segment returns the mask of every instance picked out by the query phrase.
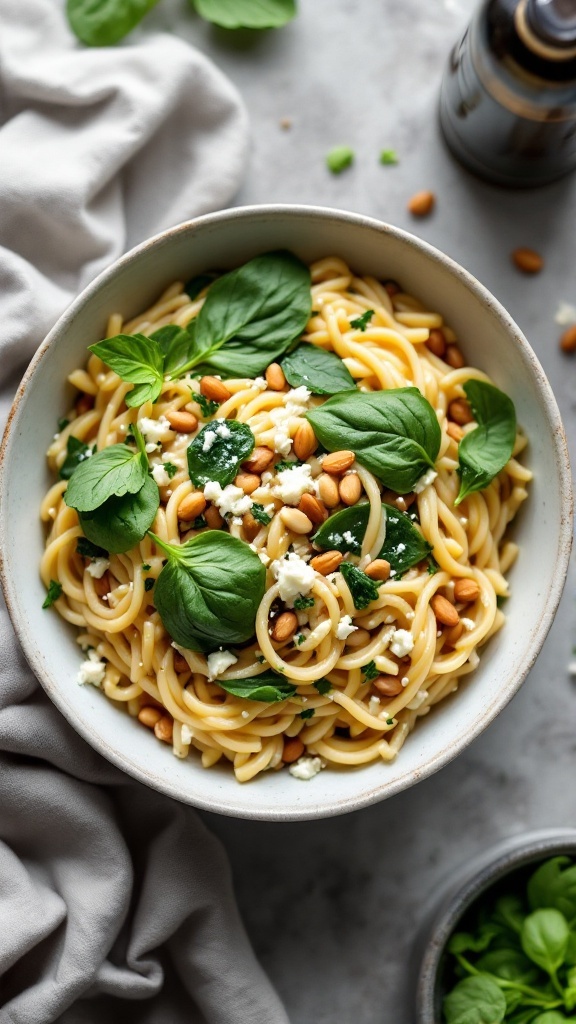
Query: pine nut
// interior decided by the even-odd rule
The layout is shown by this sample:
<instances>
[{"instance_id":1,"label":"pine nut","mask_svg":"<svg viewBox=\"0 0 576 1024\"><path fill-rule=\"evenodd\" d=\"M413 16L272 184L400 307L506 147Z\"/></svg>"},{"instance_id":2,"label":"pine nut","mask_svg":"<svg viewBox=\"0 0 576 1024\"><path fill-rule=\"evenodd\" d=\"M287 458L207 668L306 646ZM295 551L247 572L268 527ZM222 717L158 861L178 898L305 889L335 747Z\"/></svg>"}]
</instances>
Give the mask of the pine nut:
<instances>
[{"instance_id":1,"label":"pine nut","mask_svg":"<svg viewBox=\"0 0 576 1024\"><path fill-rule=\"evenodd\" d=\"M200 392L205 397L220 404L226 401L231 397L231 393L225 385L217 378L213 376L204 376L200 382Z\"/></svg>"},{"instance_id":2,"label":"pine nut","mask_svg":"<svg viewBox=\"0 0 576 1024\"><path fill-rule=\"evenodd\" d=\"M260 446L254 449L249 459L244 461L242 465L245 470L251 473L255 473L260 474L268 468L273 460L274 454L268 447Z\"/></svg>"},{"instance_id":3,"label":"pine nut","mask_svg":"<svg viewBox=\"0 0 576 1024\"><path fill-rule=\"evenodd\" d=\"M371 637L369 631L361 627L357 627L357 629L346 638L346 645L354 648L363 646L369 642Z\"/></svg>"},{"instance_id":4,"label":"pine nut","mask_svg":"<svg viewBox=\"0 0 576 1024\"><path fill-rule=\"evenodd\" d=\"M286 385L286 378L280 364L276 363L271 363L265 371L265 378L269 388L275 391L282 391Z\"/></svg>"},{"instance_id":5,"label":"pine nut","mask_svg":"<svg viewBox=\"0 0 576 1024\"><path fill-rule=\"evenodd\" d=\"M448 409L449 418L460 425L464 425L473 421L473 416L468 403L466 399L462 398L457 398L450 402Z\"/></svg>"},{"instance_id":6,"label":"pine nut","mask_svg":"<svg viewBox=\"0 0 576 1024\"><path fill-rule=\"evenodd\" d=\"M331 550L322 553L312 558L309 564L314 570L322 575L326 576L337 570L343 559L343 554L335 550Z\"/></svg>"},{"instance_id":7,"label":"pine nut","mask_svg":"<svg viewBox=\"0 0 576 1024\"><path fill-rule=\"evenodd\" d=\"M284 747L282 757L283 764L291 764L298 760L304 752L305 748L304 744L299 737L292 737L284 740Z\"/></svg>"},{"instance_id":8,"label":"pine nut","mask_svg":"<svg viewBox=\"0 0 576 1024\"><path fill-rule=\"evenodd\" d=\"M188 663L180 652L174 652L173 663L175 671L179 674L190 671Z\"/></svg>"},{"instance_id":9,"label":"pine nut","mask_svg":"<svg viewBox=\"0 0 576 1024\"><path fill-rule=\"evenodd\" d=\"M460 349L454 344L450 344L447 348L444 358L447 364L454 369L461 369L465 364L465 359Z\"/></svg>"},{"instance_id":10,"label":"pine nut","mask_svg":"<svg viewBox=\"0 0 576 1024\"><path fill-rule=\"evenodd\" d=\"M442 358L446 352L446 342L444 334L442 330L438 328L430 329L429 337L425 344L428 349L436 356Z\"/></svg>"},{"instance_id":11,"label":"pine nut","mask_svg":"<svg viewBox=\"0 0 576 1024\"><path fill-rule=\"evenodd\" d=\"M464 436L464 432L460 426L456 423L451 421L447 421L446 431L449 436L458 443L461 441Z\"/></svg>"},{"instance_id":12,"label":"pine nut","mask_svg":"<svg viewBox=\"0 0 576 1024\"><path fill-rule=\"evenodd\" d=\"M240 472L236 477L234 481L235 485L243 490L245 494L249 495L250 494L261 485L261 479L257 474Z\"/></svg>"},{"instance_id":13,"label":"pine nut","mask_svg":"<svg viewBox=\"0 0 576 1024\"><path fill-rule=\"evenodd\" d=\"M351 473L344 476L339 483L339 494L343 503L349 506L356 504L359 499L362 492L362 487L360 479L357 473Z\"/></svg>"},{"instance_id":14,"label":"pine nut","mask_svg":"<svg viewBox=\"0 0 576 1024\"><path fill-rule=\"evenodd\" d=\"M339 475L351 468L355 460L355 453L348 450L342 450L325 456L322 465L323 471L330 474Z\"/></svg>"},{"instance_id":15,"label":"pine nut","mask_svg":"<svg viewBox=\"0 0 576 1024\"><path fill-rule=\"evenodd\" d=\"M534 274L538 273L543 269L544 261L540 254L533 250L528 248L517 248L511 254L512 263L522 272L528 274Z\"/></svg>"},{"instance_id":16,"label":"pine nut","mask_svg":"<svg viewBox=\"0 0 576 1024\"><path fill-rule=\"evenodd\" d=\"M403 688L400 678L395 676L387 675L381 675L374 680L372 684L373 688L377 690L381 694L388 697L392 697L397 695L402 692Z\"/></svg>"},{"instance_id":17,"label":"pine nut","mask_svg":"<svg viewBox=\"0 0 576 1024\"><path fill-rule=\"evenodd\" d=\"M248 542L252 542L259 532L262 526L254 517L251 512L246 512L242 519L244 532Z\"/></svg>"},{"instance_id":18,"label":"pine nut","mask_svg":"<svg viewBox=\"0 0 576 1024\"><path fill-rule=\"evenodd\" d=\"M224 521L215 505L209 505L203 514L207 524L210 529L220 529L223 525Z\"/></svg>"},{"instance_id":19,"label":"pine nut","mask_svg":"<svg viewBox=\"0 0 576 1024\"><path fill-rule=\"evenodd\" d=\"M203 514L207 505L206 499L201 491L194 491L186 496L179 504L177 512L179 520L186 522L191 522L199 516Z\"/></svg>"},{"instance_id":20,"label":"pine nut","mask_svg":"<svg viewBox=\"0 0 576 1024\"><path fill-rule=\"evenodd\" d=\"M324 522L328 515L327 509L316 497L306 492L302 497L297 508L304 513L312 522L319 525Z\"/></svg>"},{"instance_id":21,"label":"pine nut","mask_svg":"<svg viewBox=\"0 0 576 1024\"><path fill-rule=\"evenodd\" d=\"M140 710L137 717L142 724L151 730L162 717L162 712L157 708L149 706L143 706Z\"/></svg>"},{"instance_id":22,"label":"pine nut","mask_svg":"<svg viewBox=\"0 0 576 1024\"><path fill-rule=\"evenodd\" d=\"M413 216L423 217L429 215L433 208L435 203L435 195L430 191L425 190L417 193L412 196L407 205L408 210Z\"/></svg>"},{"instance_id":23,"label":"pine nut","mask_svg":"<svg viewBox=\"0 0 576 1024\"><path fill-rule=\"evenodd\" d=\"M565 352L573 352L576 348L576 325L573 325L563 332L560 338L560 348Z\"/></svg>"},{"instance_id":24,"label":"pine nut","mask_svg":"<svg viewBox=\"0 0 576 1024\"><path fill-rule=\"evenodd\" d=\"M197 417L191 412L180 409L166 412L166 418L174 430L181 433L190 433L196 430L198 423Z\"/></svg>"},{"instance_id":25,"label":"pine nut","mask_svg":"<svg viewBox=\"0 0 576 1024\"><path fill-rule=\"evenodd\" d=\"M458 612L448 599L436 592L430 602L433 611L438 622L444 625L451 627L455 626L459 623L460 619Z\"/></svg>"},{"instance_id":26,"label":"pine nut","mask_svg":"<svg viewBox=\"0 0 576 1024\"><path fill-rule=\"evenodd\" d=\"M296 508L285 506L281 510L280 515L287 529L297 534L306 534L312 531L313 525L311 521L305 513Z\"/></svg>"},{"instance_id":27,"label":"pine nut","mask_svg":"<svg viewBox=\"0 0 576 1024\"><path fill-rule=\"evenodd\" d=\"M110 580L107 572L104 572L101 578L93 578L93 583L96 594L100 597L108 594L110 590Z\"/></svg>"},{"instance_id":28,"label":"pine nut","mask_svg":"<svg viewBox=\"0 0 576 1024\"><path fill-rule=\"evenodd\" d=\"M456 644L464 632L464 626L460 620L458 624L450 628L448 628L443 631L444 643L445 646L452 647Z\"/></svg>"},{"instance_id":29,"label":"pine nut","mask_svg":"<svg viewBox=\"0 0 576 1024\"><path fill-rule=\"evenodd\" d=\"M378 580L385 581L389 578L391 568L390 564L387 560L378 558L369 563L366 567L364 571L370 578Z\"/></svg>"},{"instance_id":30,"label":"pine nut","mask_svg":"<svg viewBox=\"0 0 576 1024\"><path fill-rule=\"evenodd\" d=\"M459 603L471 603L477 600L480 594L480 589L479 585L475 580L467 578L460 578L455 582L454 591L454 598Z\"/></svg>"},{"instance_id":31,"label":"pine nut","mask_svg":"<svg viewBox=\"0 0 576 1024\"><path fill-rule=\"evenodd\" d=\"M166 716L162 716L157 722L154 727L154 732L156 737L163 742L170 743L172 742L173 734L173 718Z\"/></svg>"},{"instance_id":32,"label":"pine nut","mask_svg":"<svg viewBox=\"0 0 576 1024\"><path fill-rule=\"evenodd\" d=\"M317 480L319 496L327 508L332 508L339 504L340 500L338 485L334 478L327 474L323 473Z\"/></svg>"},{"instance_id":33,"label":"pine nut","mask_svg":"<svg viewBox=\"0 0 576 1024\"><path fill-rule=\"evenodd\" d=\"M80 397L75 404L75 411L77 416L80 416L92 409L94 405L94 396L84 393Z\"/></svg>"},{"instance_id":34,"label":"pine nut","mask_svg":"<svg viewBox=\"0 0 576 1024\"><path fill-rule=\"evenodd\" d=\"M291 611L285 611L278 616L273 623L270 632L271 637L274 642L280 643L284 643L293 637L298 627L298 620L296 614Z\"/></svg>"},{"instance_id":35,"label":"pine nut","mask_svg":"<svg viewBox=\"0 0 576 1024\"><path fill-rule=\"evenodd\" d=\"M293 449L298 459L304 462L315 452L318 446L318 442L312 426L306 419L300 425L297 430L293 440Z\"/></svg>"}]
</instances>

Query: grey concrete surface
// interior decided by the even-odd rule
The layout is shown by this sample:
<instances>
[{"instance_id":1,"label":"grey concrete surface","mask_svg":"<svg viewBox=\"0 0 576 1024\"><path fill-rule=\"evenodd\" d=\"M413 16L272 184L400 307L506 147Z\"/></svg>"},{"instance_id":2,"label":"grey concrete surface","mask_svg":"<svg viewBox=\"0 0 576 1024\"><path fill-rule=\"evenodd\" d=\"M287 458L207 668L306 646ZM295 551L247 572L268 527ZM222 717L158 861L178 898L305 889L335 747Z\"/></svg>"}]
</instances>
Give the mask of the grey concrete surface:
<instances>
[{"instance_id":1,"label":"grey concrete surface","mask_svg":"<svg viewBox=\"0 0 576 1024\"><path fill-rule=\"evenodd\" d=\"M181 0L170 0L152 15L158 27L172 25L209 55L239 88L250 112L253 139L249 168L237 203L296 202L328 205L365 213L413 230L463 264L503 302L534 346L557 395L574 453L576 437L576 360L560 354L554 314L561 299L576 304L576 176L540 190L509 192L476 181L451 160L438 136L436 111L439 82L448 51L475 5L465 0L301 0L299 18L281 31L255 36L245 32L232 39L182 12ZM388 802L342 818L299 824L266 824L205 816L227 847L232 862L239 902L256 950L285 1001L293 1024L406 1024L412 1020L409 970L413 940L424 906L446 874L501 837L537 827L571 825L576 823L576 690L566 670L576 638L573 570L556 620L540 658L518 696L481 738L442 772ZM510 265L509 251L519 245L533 246L546 257L545 271L535 279L522 276ZM406 199L422 187L434 190L438 200L434 216L415 223L406 210ZM356 165L336 178L324 166L325 152L340 142L355 148ZM382 148L396 148L401 162L397 167L380 167L377 156ZM294 119L290 132L279 128L282 116Z\"/></svg>"}]
</instances>

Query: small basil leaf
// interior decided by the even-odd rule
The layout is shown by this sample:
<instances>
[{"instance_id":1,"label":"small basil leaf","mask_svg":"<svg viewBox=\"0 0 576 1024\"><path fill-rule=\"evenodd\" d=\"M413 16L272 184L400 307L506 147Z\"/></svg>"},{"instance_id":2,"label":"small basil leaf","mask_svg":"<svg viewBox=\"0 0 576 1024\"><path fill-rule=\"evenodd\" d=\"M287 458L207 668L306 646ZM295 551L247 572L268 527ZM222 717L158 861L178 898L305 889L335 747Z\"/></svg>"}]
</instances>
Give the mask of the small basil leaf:
<instances>
[{"instance_id":1,"label":"small basil leaf","mask_svg":"<svg viewBox=\"0 0 576 1024\"><path fill-rule=\"evenodd\" d=\"M359 610L365 609L370 603L378 598L378 587L374 581L363 572L350 563L343 562L339 568L350 591L355 608Z\"/></svg>"},{"instance_id":2,"label":"small basil leaf","mask_svg":"<svg viewBox=\"0 0 576 1024\"><path fill-rule=\"evenodd\" d=\"M86 458L90 458L94 454L95 446L92 448L74 436L69 436L67 440L67 455L59 471L59 475L61 479L69 480L76 469Z\"/></svg>"},{"instance_id":3,"label":"small basil leaf","mask_svg":"<svg viewBox=\"0 0 576 1024\"><path fill-rule=\"evenodd\" d=\"M96 559L99 558L107 558L109 552L103 548L96 545L84 537L79 537L77 541L76 552L86 558Z\"/></svg>"},{"instance_id":4,"label":"small basil leaf","mask_svg":"<svg viewBox=\"0 0 576 1024\"><path fill-rule=\"evenodd\" d=\"M112 496L121 496L127 493L133 494L140 490L146 479L148 471L148 464L146 456L139 448L135 451L125 444L116 444L92 455L81 463L74 472L64 494L65 503L79 512L89 512L97 508Z\"/></svg>"},{"instance_id":5,"label":"small basil leaf","mask_svg":"<svg viewBox=\"0 0 576 1024\"><path fill-rule=\"evenodd\" d=\"M223 487L230 483L236 476L240 465L253 451L255 444L255 438L249 426L236 420L218 420L206 425L192 441L187 450L188 465L190 477L196 486L202 487L210 481L216 481Z\"/></svg>"},{"instance_id":6,"label":"small basil leaf","mask_svg":"<svg viewBox=\"0 0 576 1024\"><path fill-rule=\"evenodd\" d=\"M525 913L523 902L518 896L512 894L508 894L499 898L496 902L493 916L495 923L500 924L516 935L520 935L526 914Z\"/></svg>"},{"instance_id":7,"label":"small basil leaf","mask_svg":"<svg viewBox=\"0 0 576 1024\"><path fill-rule=\"evenodd\" d=\"M62 594L63 590L62 584L58 581L50 579L49 585L45 599L41 608L46 609L50 607L59 599Z\"/></svg>"},{"instance_id":8,"label":"small basil leaf","mask_svg":"<svg viewBox=\"0 0 576 1024\"><path fill-rule=\"evenodd\" d=\"M549 907L559 910L570 921L576 918L576 867L568 856L557 856L549 859L542 864L531 877L528 883L528 899L532 910Z\"/></svg>"},{"instance_id":9,"label":"small basil leaf","mask_svg":"<svg viewBox=\"0 0 576 1024\"><path fill-rule=\"evenodd\" d=\"M219 275L214 272L209 272L195 276L184 285L184 290L192 301L207 287L210 286Z\"/></svg>"},{"instance_id":10,"label":"small basil leaf","mask_svg":"<svg viewBox=\"0 0 576 1024\"><path fill-rule=\"evenodd\" d=\"M414 565L422 561L431 552L431 547L410 519L409 515L391 506L383 503L382 507L387 517L386 528L386 536L382 548L377 557L387 560L395 577L399 577ZM366 502L337 512L326 520L313 537L314 544L321 549L349 552L359 556L370 513L370 505Z\"/></svg>"},{"instance_id":11,"label":"small basil leaf","mask_svg":"<svg viewBox=\"0 0 576 1024\"><path fill-rule=\"evenodd\" d=\"M466 978L458 983L452 991L443 1000L443 1010L446 1024L501 1024L505 1017L506 1011L506 1000L501 990L495 982L488 977L480 976Z\"/></svg>"},{"instance_id":12,"label":"small basil leaf","mask_svg":"<svg viewBox=\"0 0 576 1024\"><path fill-rule=\"evenodd\" d=\"M251 512L254 519L262 525L268 525L272 519L272 515L266 513L264 506L253 501Z\"/></svg>"},{"instance_id":13,"label":"small basil leaf","mask_svg":"<svg viewBox=\"0 0 576 1024\"><path fill-rule=\"evenodd\" d=\"M109 46L115 44L135 28L142 19L156 4L158 0L67 0L67 15L71 28L80 40L90 46Z\"/></svg>"},{"instance_id":14,"label":"small basil leaf","mask_svg":"<svg viewBox=\"0 0 576 1024\"><path fill-rule=\"evenodd\" d=\"M282 26L293 18L296 13L296 5L295 0L191 0L199 15L205 19L227 29L247 28L258 29L264 29Z\"/></svg>"},{"instance_id":15,"label":"small basil leaf","mask_svg":"<svg viewBox=\"0 0 576 1024\"><path fill-rule=\"evenodd\" d=\"M335 353L324 350L312 344L302 343L293 352L285 356L281 365L286 378L292 387L305 386L314 394L329 395L352 390L357 386L344 363Z\"/></svg>"},{"instance_id":16,"label":"small basil leaf","mask_svg":"<svg viewBox=\"0 0 576 1024\"><path fill-rule=\"evenodd\" d=\"M150 337L157 341L164 355L164 374L171 378L177 377L183 373L196 352L195 341L195 320L185 328L174 325L166 325L153 333Z\"/></svg>"},{"instance_id":17,"label":"small basil leaf","mask_svg":"<svg viewBox=\"0 0 576 1024\"><path fill-rule=\"evenodd\" d=\"M455 504L459 504L469 494L486 488L506 465L512 455L516 437L516 417L513 403L509 397L491 384L476 380L469 380L463 386L478 426L466 434L459 443L459 471L461 478L461 487Z\"/></svg>"},{"instance_id":18,"label":"small basil leaf","mask_svg":"<svg viewBox=\"0 0 576 1024\"><path fill-rule=\"evenodd\" d=\"M156 399L160 393L163 379L163 355L162 350L156 341L141 334L131 335L121 334L89 346L89 350L95 354L125 381L139 385L126 395L125 401L127 406L134 407Z\"/></svg>"},{"instance_id":19,"label":"small basil leaf","mask_svg":"<svg viewBox=\"0 0 576 1024\"><path fill-rule=\"evenodd\" d=\"M254 677L241 679L216 679L215 682L226 691L236 696L251 700L270 703L283 701L296 693L297 687L280 675L271 670Z\"/></svg>"},{"instance_id":20,"label":"small basil leaf","mask_svg":"<svg viewBox=\"0 0 576 1024\"><path fill-rule=\"evenodd\" d=\"M409 493L426 471L433 466L440 447L441 433L435 411L416 387L366 393L356 391L334 396L319 407L306 414L322 444L331 452L345 448L355 452L357 460L397 494Z\"/></svg>"},{"instance_id":21,"label":"small basil leaf","mask_svg":"<svg viewBox=\"0 0 576 1024\"><path fill-rule=\"evenodd\" d=\"M563 963L566 955L569 936L569 929L565 917L556 909L538 909L525 918L520 938L522 947L526 956L548 973L553 975Z\"/></svg>"},{"instance_id":22,"label":"small basil leaf","mask_svg":"<svg viewBox=\"0 0 576 1024\"><path fill-rule=\"evenodd\" d=\"M219 408L219 403L213 400L207 398L200 393L191 391L192 400L196 402L200 407L203 418L208 419L214 415Z\"/></svg>"},{"instance_id":23,"label":"small basil leaf","mask_svg":"<svg viewBox=\"0 0 576 1024\"><path fill-rule=\"evenodd\" d=\"M475 962L475 966L480 972L493 975L507 981L512 981L528 985L537 983L540 975L538 970L531 961L518 950L510 948L491 950Z\"/></svg>"},{"instance_id":24,"label":"small basil leaf","mask_svg":"<svg viewBox=\"0 0 576 1024\"><path fill-rule=\"evenodd\" d=\"M244 642L253 636L256 613L264 593L266 572L259 558L246 543L219 531L209 530L179 546L167 544L151 533L154 543L165 552L168 559L158 578L155 588L155 603L165 628L178 644L192 650L212 651L221 646Z\"/></svg>"},{"instance_id":25,"label":"small basil leaf","mask_svg":"<svg viewBox=\"0 0 576 1024\"><path fill-rule=\"evenodd\" d=\"M562 1024L571 1018L565 1016L564 1014L554 1010L550 1010L531 1018L531 1024Z\"/></svg>"},{"instance_id":26,"label":"small basil leaf","mask_svg":"<svg viewBox=\"0 0 576 1024\"><path fill-rule=\"evenodd\" d=\"M80 524L88 540L111 553L118 554L131 550L144 536L153 523L159 506L159 493L158 488L151 476L146 476L144 483L138 492L109 498L95 510L79 514Z\"/></svg>"},{"instance_id":27,"label":"small basil leaf","mask_svg":"<svg viewBox=\"0 0 576 1024\"><path fill-rule=\"evenodd\" d=\"M350 321L350 326L355 329L359 329L360 331L364 332L369 324L375 312L374 310L368 309L358 317Z\"/></svg>"}]
</instances>

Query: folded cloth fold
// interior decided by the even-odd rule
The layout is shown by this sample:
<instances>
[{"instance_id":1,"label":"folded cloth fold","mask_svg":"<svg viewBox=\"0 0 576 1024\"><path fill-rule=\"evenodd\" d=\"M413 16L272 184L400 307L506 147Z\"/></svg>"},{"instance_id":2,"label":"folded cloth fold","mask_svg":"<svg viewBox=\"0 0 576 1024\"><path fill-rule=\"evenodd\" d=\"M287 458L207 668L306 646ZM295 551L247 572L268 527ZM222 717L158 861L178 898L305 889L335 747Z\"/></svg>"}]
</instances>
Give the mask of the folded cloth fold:
<instances>
[{"instance_id":1,"label":"folded cloth fold","mask_svg":"<svg viewBox=\"0 0 576 1024\"><path fill-rule=\"evenodd\" d=\"M253 955L236 907L225 853L194 812L133 782L88 747L50 703L23 661L4 606L0 604L0 1024L32 1024L137 1021L141 1024L287 1024L285 1012ZM159 230L229 202L239 183L247 151L247 118L235 89L209 61L176 37L140 34L134 44L91 51L77 44L66 26L63 2L48 0L3 0L0 12L0 415L6 412L17 379L42 338L72 297L123 251Z\"/></svg>"}]
</instances>

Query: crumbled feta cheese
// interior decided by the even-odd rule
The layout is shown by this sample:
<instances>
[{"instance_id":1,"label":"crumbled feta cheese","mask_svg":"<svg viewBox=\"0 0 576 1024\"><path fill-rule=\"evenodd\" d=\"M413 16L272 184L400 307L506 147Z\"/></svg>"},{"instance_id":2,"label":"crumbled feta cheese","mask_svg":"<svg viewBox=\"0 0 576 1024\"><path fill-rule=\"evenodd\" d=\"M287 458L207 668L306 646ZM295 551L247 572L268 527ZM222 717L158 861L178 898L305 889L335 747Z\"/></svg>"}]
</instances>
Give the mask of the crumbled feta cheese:
<instances>
[{"instance_id":1,"label":"crumbled feta cheese","mask_svg":"<svg viewBox=\"0 0 576 1024\"><path fill-rule=\"evenodd\" d=\"M401 684L404 688L405 687L409 684L409 680L410 681L408 676L403 676L401 679Z\"/></svg>"},{"instance_id":2,"label":"crumbled feta cheese","mask_svg":"<svg viewBox=\"0 0 576 1024\"><path fill-rule=\"evenodd\" d=\"M150 453L155 451L161 443L166 442L172 438L172 430L169 422L166 417L162 415L157 420L145 417L140 420L138 424L145 441L145 448L146 452Z\"/></svg>"},{"instance_id":3,"label":"crumbled feta cheese","mask_svg":"<svg viewBox=\"0 0 576 1024\"><path fill-rule=\"evenodd\" d=\"M279 585L279 596L289 607L293 607L293 600L300 595L306 596L310 591L315 579L315 571L302 559L296 553L289 553L287 558L275 560L271 566L272 572Z\"/></svg>"},{"instance_id":4,"label":"crumbled feta cheese","mask_svg":"<svg viewBox=\"0 0 576 1024\"><path fill-rule=\"evenodd\" d=\"M152 476L154 480L159 487L166 487L170 482L170 478L163 464L159 463L152 466Z\"/></svg>"},{"instance_id":5,"label":"crumbled feta cheese","mask_svg":"<svg viewBox=\"0 0 576 1024\"><path fill-rule=\"evenodd\" d=\"M182 744L187 746L191 744L192 738L192 734L189 726L185 722L181 727L181 740Z\"/></svg>"},{"instance_id":6,"label":"crumbled feta cheese","mask_svg":"<svg viewBox=\"0 0 576 1024\"><path fill-rule=\"evenodd\" d=\"M428 699L429 695L428 691L424 689L419 689L414 697L411 702L407 704L408 709L412 710L416 710Z\"/></svg>"},{"instance_id":7,"label":"crumbled feta cheese","mask_svg":"<svg viewBox=\"0 0 576 1024\"><path fill-rule=\"evenodd\" d=\"M305 757L300 758L296 763L290 765L289 770L290 774L296 779L308 781L317 775L325 766L325 764L320 757Z\"/></svg>"},{"instance_id":8,"label":"crumbled feta cheese","mask_svg":"<svg viewBox=\"0 0 576 1024\"><path fill-rule=\"evenodd\" d=\"M274 435L274 448L276 452L284 456L290 453L292 442L289 433L290 419L295 416L300 416L306 409L311 394L305 386L300 386L283 396L283 406L274 408L270 411L270 418L276 427Z\"/></svg>"},{"instance_id":9,"label":"crumbled feta cheese","mask_svg":"<svg viewBox=\"0 0 576 1024\"><path fill-rule=\"evenodd\" d=\"M94 579L101 579L104 574L110 566L110 560L104 557L103 557L93 559L87 567L87 571Z\"/></svg>"},{"instance_id":10,"label":"crumbled feta cheese","mask_svg":"<svg viewBox=\"0 0 576 1024\"><path fill-rule=\"evenodd\" d=\"M556 323L565 326L576 322L576 307L568 303L561 301L555 314L554 319Z\"/></svg>"},{"instance_id":11,"label":"crumbled feta cheese","mask_svg":"<svg viewBox=\"0 0 576 1024\"><path fill-rule=\"evenodd\" d=\"M352 624L352 620L350 615L345 615L341 617L336 630L336 638L340 640L344 640L353 632L359 628Z\"/></svg>"},{"instance_id":12,"label":"crumbled feta cheese","mask_svg":"<svg viewBox=\"0 0 576 1024\"><path fill-rule=\"evenodd\" d=\"M316 488L312 478L310 465L302 464L279 472L276 477L275 485L272 490L273 495L278 498L285 504L294 506L298 505L304 493L314 493Z\"/></svg>"},{"instance_id":13,"label":"crumbled feta cheese","mask_svg":"<svg viewBox=\"0 0 576 1024\"><path fill-rule=\"evenodd\" d=\"M437 473L434 469L430 468L422 475L416 483L413 488L414 493L419 494L428 486L432 483L437 476Z\"/></svg>"},{"instance_id":14,"label":"crumbled feta cheese","mask_svg":"<svg viewBox=\"0 0 576 1024\"><path fill-rule=\"evenodd\" d=\"M203 437L202 452L209 452L216 440L217 435L215 430L209 429L204 433Z\"/></svg>"},{"instance_id":15,"label":"crumbled feta cheese","mask_svg":"<svg viewBox=\"0 0 576 1024\"><path fill-rule=\"evenodd\" d=\"M301 415L306 409L312 393L303 385L289 391L284 397L284 403L288 411L293 415Z\"/></svg>"},{"instance_id":16,"label":"crumbled feta cheese","mask_svg":"<svg viewBox=\"0 0 576 1024\"><path fill-rule=\"evenodd\" d=\"M242 489L232 484L228 485L223 489L217 481L209 481L204 488L204 495L207 501L211 501L216 505L223 516L230 514L237 516L242 516L251 509L253 502L249 495L246 495Z\"/></svg>"},{"instance_id":17,"label":"crumbled feta cheese","mask_svg":"<svg viewBox=\"0 0 576 1024\"><path fill-rule=\"evenodd\" d=\"M343 534L343 540L347 543L353 546L357 543L356 539L350 531L346 530Z\"/></svg>"},{"instance_id":18,"label":"crumbled feta cheese","mask_svg":"<svg viewBox=\"0 0 576 1024\"><path fill-rule=\"evenodd\" d=\"M89 650L87 659L81 663L77 678L78 684L82 685L91 684L97 687L100 687L104 679L106 668L106 663L100 660L99 656L95 650Z\"/></svg>"},{"instance_id":19,"label":"crumbled feta cheese","mask_svg":"<svg viewBox=\"0 0 576 1024\"><path fill-rule=\"evenodd\" d=\"M267 389L267 382L264 377L259 376L254 379L254 384L259 390L263 391Z\"/></svg>"},{"instance_id":20,"label":"crumbled feta cheese","mask_svg":"<svg viewBox=\"0 0 576 1024\"><path fill-rule=\"evenodd\" d=\"M246 710L243 710L241 713L241 717L245 719L249 719L250 715L250 712Z\"/></svg>"},{"instance_id":21,"label":"crumbled feta cheese","mask_svg":"<svg viewBox=\"0 0 576 1024\"><path fill-rule=\"evenodd\" d=\"M208 655L207 661L208 669L208 680L211 681L224 672L232 665L236 663L238 658L228 650L220 650Z\"/></svg>"},{"instance_id":22,"label":"crumbled feta cheese","mask_svg":"<svg viewBox=\"0 0 576 1024\"><path fill-rule=\"evenodd\" d=\"M380 699L376 696L371 696L369 701L368 708L369 713L374 716L378 713L380 704Z\"/></svg>"},{"instance_id":23,"label":"crumbled feta cheese","mask_svg":"<svg viewBox=\"0 0 576 1024\"><path fill-rule=\"evenodd\" d=\"M470 631L474 629L476 624L472 619L463 616L460 620L465 630Z\"/></svg>"},{"instance_id":24,"label":"crumbled feta cheese","mask_svg":"<svg viewBox=\"0 0 576 1024\"><path fill-rule=\"evenodd\" d=\"M413 650L414 642L411 632L403 629L397 629L392 636L390 648L393 654L400 658L407 656Z\"/></svg>"},{"instance_id":25,"label":"crumbled feta cheese","mask_svg":"<svg viewBox=\"0 0 576 1024\"><path fill-rule=\"evenodd\" d=\"M231 437L232 433L229 427L224 419L217 420L216 433L220 438L227 439Z\"/></svg>"},{"instance_id":26,"label":"crumbled feta cheese","mask_svg":"<svg viewBox=\"0 0 576 1024\"><path fill-rule=\"evenodd\" d=\"M406 547L407 546L403 543L398 543L396 547L396 553L401 553L405 551Z\"/></svg>"}]
</instances>

